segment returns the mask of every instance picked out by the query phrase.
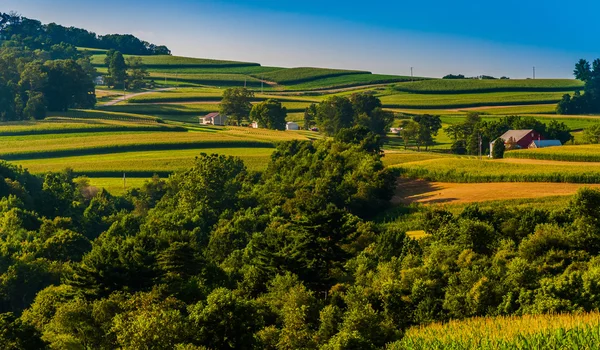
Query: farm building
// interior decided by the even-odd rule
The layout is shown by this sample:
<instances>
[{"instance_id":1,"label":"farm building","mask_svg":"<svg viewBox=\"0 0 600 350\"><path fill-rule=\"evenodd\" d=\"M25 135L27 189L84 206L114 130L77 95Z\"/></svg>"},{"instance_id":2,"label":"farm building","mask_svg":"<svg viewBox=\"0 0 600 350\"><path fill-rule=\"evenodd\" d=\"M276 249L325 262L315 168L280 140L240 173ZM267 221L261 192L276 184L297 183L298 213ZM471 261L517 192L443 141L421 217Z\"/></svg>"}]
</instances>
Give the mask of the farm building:
<instances>
[{"instance_id":1,"label":"farm building","mask_svg":"<svg viewBox=\"0 0 600 350\"><path fill-rule=\"evenodd\" d=\"M490 157L492 156L491 154L493 147L494 143L499 139L503 139L507 150L516 149L526 149L530 146L533 141L537 141L542 140L541 134L531 129L526 130L510 130L506 132L498 138L490 143Z\"/></svg>"},{"instance_id":2,"label":"farm building","mask_svg":"<svg viewBox=\"0 0 600 350\"><path fill-rule=\"evenodd\" d=\"M549 147L558 146L562 146L562 143L558 140L535 140L533 141L532 141L528 148L532 149Z\"/></svg>"},{"instance_id":3,"label":"farm building","mask_svg":"<svg viewBox=\"0 0 600 350\"><path fill-rule=\"evenodd\" d=\"M293 122L287 122L286 125L286 130L299 130L299 125L297 123Z\"/></svg>"},{"instance_id":4,"label":"farm building","mask_svg":"<svg viewBox=\"0 0 600 350\"><path fill-rule=\"evenodd\" d=\"M254 121L251 123L251 127L257 129L255 128L259 128L258 122Z\"/></svg>"},{"instance_id":5,"label":"farm building","mask_svg":"<svg viewBox=\"0 0 600 350\"><path fill-rule=\"evenodd\" d=\"M105 81L104 76L98 76L94 78L94 84L97 85L104 85L105 83Z\"/></svg>"},{"instance_id":6,"label":"farm building","mask_svg":"<svg viewBox=\"0 0 600 350\"><path fill-rule=\"evenodd\" d=\"M210 113L203 117L199 117L200 123L200 124L207 125L213 125L222 126L226 125L228 117L224 115L219 114L221 113L213 112L215 113Z\"/></svg>"}]
</instances>

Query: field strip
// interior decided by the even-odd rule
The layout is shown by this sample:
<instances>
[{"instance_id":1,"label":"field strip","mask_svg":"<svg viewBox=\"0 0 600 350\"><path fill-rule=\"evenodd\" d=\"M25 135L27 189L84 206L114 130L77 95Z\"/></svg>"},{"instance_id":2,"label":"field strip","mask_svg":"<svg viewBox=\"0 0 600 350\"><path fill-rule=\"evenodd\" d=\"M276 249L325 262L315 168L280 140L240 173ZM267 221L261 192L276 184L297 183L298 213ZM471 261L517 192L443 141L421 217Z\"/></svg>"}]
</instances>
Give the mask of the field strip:
<instances>
[{"instance_id":1,"label":"field strip","mask_svg":"<svg viewBox=\"0 0 600 350\"><path fill-rule=\"evenodd\" d=\"M422 180L412 180L400 179L392 202L396 204L409 204L413 203L430 204L454 204L516 199L549 197L550 196L564 196L574 194L579 188L586 187L600 188L598 184L547 183L532 183L512 182L490 183L458 183L430 182Z\"/></svg>"},{"instance_id":2,"label":"field strip","mask_svg":"<svg viewBox=\"0 0 600 350\"><path fill-rule=\"evenodd\" d=\"M585 167L596 166L600 166L600 162L593 162L571 161L547 160L534 159L524 158L504 158L500 159L494 160L494 162L506 163L519 164L529 164L538 166L541 165L557 165L580 166Z\"/></svg>"}]
</instances>

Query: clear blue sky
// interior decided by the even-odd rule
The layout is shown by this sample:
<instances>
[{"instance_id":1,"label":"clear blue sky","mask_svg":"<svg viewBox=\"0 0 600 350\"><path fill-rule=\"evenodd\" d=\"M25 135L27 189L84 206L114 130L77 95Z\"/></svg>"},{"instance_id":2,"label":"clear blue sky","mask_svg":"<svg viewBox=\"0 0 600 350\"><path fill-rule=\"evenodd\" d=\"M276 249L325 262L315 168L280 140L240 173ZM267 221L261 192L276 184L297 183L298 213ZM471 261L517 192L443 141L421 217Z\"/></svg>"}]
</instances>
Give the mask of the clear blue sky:
<instances>
[{"instance_id":1,"label":"clear blue sky","mask_svg":"<svg viewBox=\"0 0 600 350\"><path fill-rule=\"evenodd\" d=\"M269 66L311 66L369 70L376 73L409 74L412 65L416 75L441 76L448 73L505 75L515 78L529 77L536 65L538 78L571 78L574 64L579 58L593 59L600 56L600 27L598 23L600 0L582 0L571 2L553 0L453 1L436 0L420 1L343 1L311 0L295 1L279 0L211 1L195 0L146 1L84 0L0 0L0 11L16 11L27 17L85 28L100 33L131 33L156 44L165 44L177 55L257 62Z\"/></svg>"}]
</instances>

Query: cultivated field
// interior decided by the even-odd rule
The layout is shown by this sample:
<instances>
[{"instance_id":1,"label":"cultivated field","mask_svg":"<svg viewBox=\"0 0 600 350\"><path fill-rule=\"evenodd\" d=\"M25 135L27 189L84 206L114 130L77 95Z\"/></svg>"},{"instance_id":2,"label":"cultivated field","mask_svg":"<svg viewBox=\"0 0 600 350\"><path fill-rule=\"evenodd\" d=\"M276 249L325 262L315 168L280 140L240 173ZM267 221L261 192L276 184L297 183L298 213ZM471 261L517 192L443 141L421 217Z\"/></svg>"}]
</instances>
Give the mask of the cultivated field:
<instances>
[{"instance_id":1,"label":"cultivated field","mask_svg":"<svg viewBox=\"0 0 600 350\"><path fill-rule=\"evenodd\" d=\"M453 321L443 324L437 323L422 327L410 328L402 340L392 345L387 349L553 349L594 349L600 341L600 313L576 313L560 315L533 315L487 318L476 318L459 321Z\"/></svg>"},{"instance_id":2,"label":"cultivated field","mask_svg":"<svg viewBox=\"0 0 600 350\"><path fill-rule=\"evenodd\" d=\"M437 94L442 93L456 93L511 92L537 92L560 91L573 91L583 89L583 82L572 79L538 79L534 80L530 79L520 80L516 79L502 80L452 79L435 79L399 84L395 85L394 89L398 91L408 92Z\"/></svg>"},{"instance_id":3,"label":"cultivated field","mask_svg":"<svg viewBox=\"0 0 600 350\"><path fill-rule=\"evenodd\" d=\"M573 195L579 189L583 187L590 187L599 188L600 184L547 183L543 182L536 183L518 182L468 183L431 182L423 180L409 180L403 179L398 182L397 192L391 202L407 205L415 203L426 204L440 204L447 205L508 200L542 198L552 196L566 196Z\"/></svg>"},{"instance_id":4,"label":"cultivated field","mask_svg":"<svg viewBox=\"0 0 600 350\"><path fill-rule=\"evenodd\" d=\"M440 157L433 159L409 162L402 162L392 166L400 174L408 178L440 182L476 183L495 182L554 182L577 183L600 183L600 163L589 163L557 162L529 160L507 159L494 160L459 157Z\"/></svg>"},{"instance_id":5,"label":"cultivated field","mask_svg":"<svg viewBox=\"0 0 600 350\"><path fill-rule=\"evenodd\" d=\"M600 145L572 145L574 146L551 147L539 149L531 149L512 151L505 152L505 158L531 159L560 161L581 162L600 162Z\"/></svg>"}]
</instances>

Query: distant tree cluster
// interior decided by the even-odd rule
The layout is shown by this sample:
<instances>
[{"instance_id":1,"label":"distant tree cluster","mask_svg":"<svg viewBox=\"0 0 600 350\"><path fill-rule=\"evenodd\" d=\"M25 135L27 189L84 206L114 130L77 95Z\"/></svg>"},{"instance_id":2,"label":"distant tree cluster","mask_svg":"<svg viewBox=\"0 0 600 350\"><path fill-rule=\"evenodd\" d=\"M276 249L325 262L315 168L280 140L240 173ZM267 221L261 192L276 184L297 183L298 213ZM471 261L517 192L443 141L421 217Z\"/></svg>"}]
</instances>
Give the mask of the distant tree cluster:
<instances>
[{"instance_id":1,"label":"distant tree cluster","mask_svg":"<svg viewBox=\"0 0 600 350\"><path fill-rule=\"evenodd\" d=\"M146 83L145 79L150 76L143 64L142 57L132 56L125 58L121 52L114 50L110 50L106 52L105 60L105 64L108 68L108 73L105 77L105 84L111 87L126 87L133 90L146 87Z\"/></svg>"},{"instance_id":2,"label":"distant tree cluster","mask_svg":"<svg viewBox=\"0 0 600 350\"><path fill-rule=\"evenodd\" d=\"M441 79L477 79L488 80L492 80L499 79L495 77L486 75L482 75L474 77L465 77L465 75L461 74L456 74L458 75L453 74L449 74L445 76ZM511 78L504 76L503 76L499 78L500 79L503 80L509 79Z\"/></svg>"},{"instance_id":3,"label":"distant tree cluster","mask_svg":"<svg viewBox=\"0 0 600 350\"><path fill-rule=\"evenodd\" d=\"M43 119L48 111L64 111L70 108L89 108L94 106L96 101L93 80L96 74L87 57L77 57L61 59L50 59L51 54L41 50L31 51L19 46L12 40L11 45L0 48L0 121L5 121L31 119Z\"/></svg>"},{"instance_id":4,"label":"distant tree cluster","mask_svg":"<svg viewBox=\"0 0 600 350\"><path fill-rule=\"evenodd\" d=\"M426 114L422 115L416 115L410 120L406 120L402 121L400 134L404 142L405 148L406 148L412 143L416 145L418 152L423 146L427 151L430 146L434 145L434 137L442 127L442 123L439 116Z\"/></svg>"},{"instance_id":5,"label":"distant tree cluster","mask_svg":"<svg viewBox=\"0 0 600 350\"><path fill-rule=\"evenodd\" d=\"M383 110L381 102L373 93L357 93L353 94L349 97L335 96L330 97L320 103L311 105L306 109L304 121L305 128L318 127L320 131L328 135L333 136L344 129L355 127L364 127L376 135L385 136L392 124L394 119L393 113Z\"/></svg>"},{"instance_id":6,"label":"distant tree cluster","mask_svg":"<svg viewBox=\"0 0 600 350\"><path fill-rule=\"evenodd\" d=\"M483 121L477 112L468 112L466 120L462 123L456 124L446 127L445 132L453 141L451 148L452 152L456 154L462 154L479 155L479 141L481 137L482 149L482 153L486 155L489 151L489 143L493 141L509 130L533 129L539 133L546 139L553 139L560 140L563 144L572 140L573 137L568 126L564 122L550 121L547 125L532 117L510 116L500 118L494 121Z\"/></svg>"},{"instance_id":7,"label":"distant tree cluster","mask_svg":"<svg viewBox=\"0 0 600 350\"><path fill-rule=\"evenodd\" d=\"M570 94L565 94L562 99L558 104L556 110L558 114L579 114L596 113L600 112L600 59L596 59L591 65L587 60L582 59L575 65L574 76L585 83L583 96L580 91L576 91L572 97Z\"/></svg>"},{"instance_id":8,"label":"distant tree cluster","mask_svg":"<svg viewBox=\"0 0 600 350\"><path fill-rule=\"evenodd\" d=\"M92 32L83 29L72 27L66 27L53 23L43 25L40 21L26 18L14 13L0 13L0 40L15 40L24 43L25 47L32 49L42 49L49 52L54 45L60 45L72 47L81 47L117 50L126 54L137 55L171 55L170 50L165 46L158 46L141 40L130 34L124 35L114 34L99 36Z\"/></svg>"}]
</instances>

